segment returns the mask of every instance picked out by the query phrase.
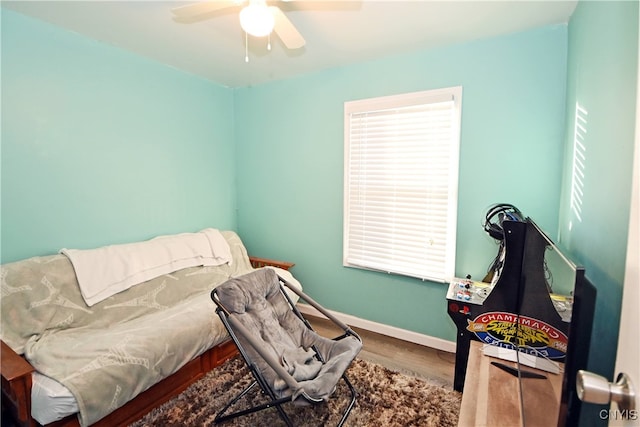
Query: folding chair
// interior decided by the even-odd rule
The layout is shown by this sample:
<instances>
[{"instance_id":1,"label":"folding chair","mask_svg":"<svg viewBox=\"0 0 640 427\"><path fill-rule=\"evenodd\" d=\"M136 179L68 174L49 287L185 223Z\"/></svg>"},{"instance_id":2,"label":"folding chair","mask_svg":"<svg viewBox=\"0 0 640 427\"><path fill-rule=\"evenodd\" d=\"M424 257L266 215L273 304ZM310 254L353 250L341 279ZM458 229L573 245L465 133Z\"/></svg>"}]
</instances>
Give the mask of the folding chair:
<instances>
[{"instance_id":1,"label":"folding chair","mask_svg":"<svg viewBox=\"0 0 640 427\"><path fill-rule=\"evenodd\" d=\"M344 373L363 346L361 338L345 324L337 319L309 297L281 277L272 269L264 268L227 281L214 289L210 296L217 306L216 311L236 345L255 380L245 389L228 403L216 416L214 422L218 423L265 409L275 407L287 426L293 426L292 421L281 406L288 402L305 405L317 404L326 401L335 390L339 380L343 379L352 395L338 426L344 423L356 401L356 391ZM300 313L287 294L285 287L302 298L342 329L344 335L331 339L318 335ZM269 400L269 402L226 415L227 410L258 384Z\"/></svg>"}]
</instances>

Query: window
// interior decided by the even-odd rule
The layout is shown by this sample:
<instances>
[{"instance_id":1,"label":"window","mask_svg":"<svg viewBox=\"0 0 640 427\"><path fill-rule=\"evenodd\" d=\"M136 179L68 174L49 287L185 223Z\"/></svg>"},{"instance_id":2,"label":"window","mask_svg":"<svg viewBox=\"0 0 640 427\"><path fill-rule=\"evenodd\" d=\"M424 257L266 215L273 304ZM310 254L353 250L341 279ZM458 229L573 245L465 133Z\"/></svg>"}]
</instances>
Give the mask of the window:
<instances>
[{"instance_id":1,"label":"window","mask_svg":"<svg viewBox=\"0 0 640 427\"><path fill-rule=\"evenodd\" d=\"M444 89L347 102L344 107L345 129L344 229L343 265L404 275L432 281L447 281L454 275L455 257L458 169L462 87Z\"/></svg>"}]
</instances>

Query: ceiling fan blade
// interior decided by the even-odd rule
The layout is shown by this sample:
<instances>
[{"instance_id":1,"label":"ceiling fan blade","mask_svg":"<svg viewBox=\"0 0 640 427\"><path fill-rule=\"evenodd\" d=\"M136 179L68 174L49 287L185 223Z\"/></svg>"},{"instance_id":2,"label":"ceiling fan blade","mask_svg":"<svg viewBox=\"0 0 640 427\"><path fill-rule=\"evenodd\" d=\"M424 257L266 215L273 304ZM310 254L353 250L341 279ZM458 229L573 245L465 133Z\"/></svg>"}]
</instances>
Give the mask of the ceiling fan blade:
<instances>
[{"instance_id":1,"label":"ceiling fan blade","mask_svg":"<svg viewBox=\"0 0 640 427\"><path fill-rule=\"evenodd\" d=\"M241 4L244 0L216 0L214 1L204 1L174 8L171 10L175 17L185 19L192 18L227 8L237 6Z\"/></svg>"},{"instance_id":2,"label":"ceiling fan blade","mask_svg":"<svg viewBox=\"0 0 640 427\"><path fill-rule=\"evenodd\" d=\"M275 6L269 6L269 8L272 12L275 19L274 30L277 35L288 49L295 49L303 47L305 44L305 40L293 24L282 11L282 10Z\"/></svg>"}]
</instances>

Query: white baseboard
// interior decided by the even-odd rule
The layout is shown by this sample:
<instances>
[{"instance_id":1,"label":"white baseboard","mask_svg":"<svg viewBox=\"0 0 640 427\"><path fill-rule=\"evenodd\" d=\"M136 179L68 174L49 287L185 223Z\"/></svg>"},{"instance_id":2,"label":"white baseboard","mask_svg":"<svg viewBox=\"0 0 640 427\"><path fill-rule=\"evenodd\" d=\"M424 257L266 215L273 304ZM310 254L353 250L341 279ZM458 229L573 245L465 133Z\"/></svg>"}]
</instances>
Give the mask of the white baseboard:
<instances>
[{"instance_id":1,"label":"white baseboard","mask_svg":"<svg viewBox=\"0 0 640 427\"><path fill-rule=\"evenodd\" d=\"M456 344L453 342L388 325L360 318L350 315L329 310L328 311L334 316L341 321L351 326L414 343L451 353L455 353ZM318 317L326 317L313 307L304 303L298 303L297 306L301 313Z\"/></svg>"}]
</instances>

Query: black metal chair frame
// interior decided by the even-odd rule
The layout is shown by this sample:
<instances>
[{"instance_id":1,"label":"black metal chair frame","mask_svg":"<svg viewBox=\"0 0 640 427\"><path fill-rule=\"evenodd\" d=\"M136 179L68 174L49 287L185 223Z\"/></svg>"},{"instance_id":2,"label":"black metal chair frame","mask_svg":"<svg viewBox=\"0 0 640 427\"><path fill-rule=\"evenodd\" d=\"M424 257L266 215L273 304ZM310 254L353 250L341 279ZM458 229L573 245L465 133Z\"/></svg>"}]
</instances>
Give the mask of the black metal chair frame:
<instances>
[{"instance_id":1,"label":"black metal chair frame","mask_svg":"<svg viewBox=\"0 0 640 427\"><path fill-rule=\"evenodd\" d=\"M288 427L294 427L293 423L282 407L286 403L292 402L292 396L277 398L274 392L249 356L244 347L240 342L229 317L230 312L219 300L215 288L211 293L211 298L217 306L216 312L238 349L240 354L254 378L253 382L230 401L219 411L214 420L215 425L235 418L270 408L275 407L281 417ZM353 336L360 341L362 341L358 334L347 325L338 319L307 295L293 286L284 279L278 276L280 283L280 292L285 298L294 314L303 322L306 327L313 331L311 324L305 319L282 286L285 286L304 300L345 332L332 340L340 340L349 336ZM265 395L271 400L265 403L250 408L227 414L228 409L249 393L257 384ZM354 406L356 401L357 392L344 372L341 377L348 387L351 397L337 426L342 426L346 420ZM315 399L303 392L300 396L313 405L324 401L321 399ZM269 362L269 358L264 356L259 346L255 346L255 350L277 371L278 366L274 366ZM316 358L322 362L325 362L317 349L313 346Z\"/></svg>"}]
</instances>

